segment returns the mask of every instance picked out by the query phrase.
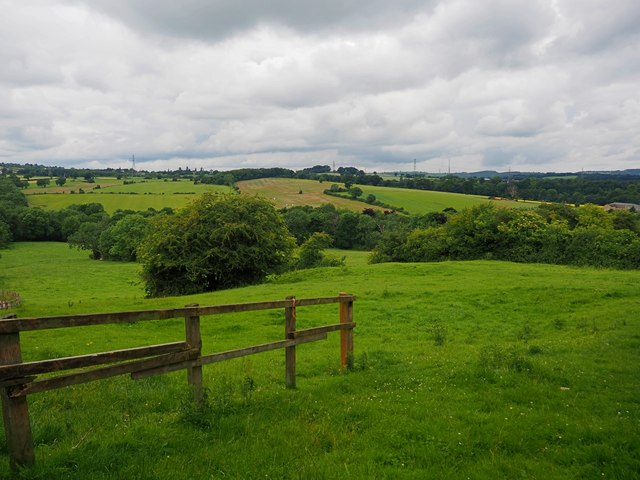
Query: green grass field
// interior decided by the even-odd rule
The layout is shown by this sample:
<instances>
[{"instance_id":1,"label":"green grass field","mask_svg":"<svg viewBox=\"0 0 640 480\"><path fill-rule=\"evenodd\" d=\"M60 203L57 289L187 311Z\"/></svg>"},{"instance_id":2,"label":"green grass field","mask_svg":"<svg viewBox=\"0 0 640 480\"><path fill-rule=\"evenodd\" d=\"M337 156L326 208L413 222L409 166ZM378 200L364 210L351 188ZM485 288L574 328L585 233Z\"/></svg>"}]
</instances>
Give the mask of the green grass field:
<instances>
[{"instance_id":1,"label":"green grass field","mask_svg":"<svg viewBox=\"0 0 640 480\"><path fill-rule=\"evenodd\" d=\"M454 193L396 188L375 186L359 186L363 191L362 198L366 198L369 194L375 195L376 199L383 203L397 207L402 207L410 213L417 214L422 214L441 211L447 208L453 208L459 210L488 202L493 202L500 206L513 207L522 207L531 206L531 203L508 201L510 200L490 200L486 197L474 195L467 195Z\"/></svg>"},{"instance_id":2,"label":"green grass field","mask_svg":"<svg viewBox=\"0 0 640 480\"><path fill-rule=\"evenodd\" d=\"M118 180L114 178L96 178L96 182L92 184L81 181L69 180L63 187L53 186L42 188L30 188L24 191L27 196L30 206L36 206L51 209L62 209L72 204L101 203L107 212L112 213L118 209L127 209L142 211L152 208L159 210L165 207L176 209L182 208L199 195L209 192L232 193L231 189L227 186L196 184L190 181L182 180L174 182L155 179L133 179L136 183L124 185L124 180ZM78 194L80 188L84 190L85 194ZM100 184L100 189L94 188Z\"/></svg>"},{"instance_id":3,"label":"green grass field","mask_svg":"<svg viewBox=\"0 0 640 480\"><path fill-rule=\"evenodd\" d=\"M334 295L341 290L355 294L355 371L344 374L338 370L338 334L331 334L328 340L298 347L298 389L284 389L284 352L276 351L205 367L205 383L209 389L208 409L195 415L183 372L137 381L122 377L29 396L38 464L20 474L23 479L387 478L558 479L598 478L635 479L640 468L640 377L637 370L640 363L640 272L586 269L483 261L424 264L366 264L364 254L347 255L347 266L292 272L263 285L177 298L145 299L136 275L138 265L95 261L63 244L18 243L0 253L0 287L20 292L24 301L18 316L177 307L195 302L201 305ZM23 357L28 360L179 340L185 335L182 320L22 333ZM203 350L213 352L282 338L284 327L282 310L203 318ZM338 321L336 305L298 309L298 328ZM9 477L4 437L0 436L0 478Z\"/></svg>"}]
</instances>

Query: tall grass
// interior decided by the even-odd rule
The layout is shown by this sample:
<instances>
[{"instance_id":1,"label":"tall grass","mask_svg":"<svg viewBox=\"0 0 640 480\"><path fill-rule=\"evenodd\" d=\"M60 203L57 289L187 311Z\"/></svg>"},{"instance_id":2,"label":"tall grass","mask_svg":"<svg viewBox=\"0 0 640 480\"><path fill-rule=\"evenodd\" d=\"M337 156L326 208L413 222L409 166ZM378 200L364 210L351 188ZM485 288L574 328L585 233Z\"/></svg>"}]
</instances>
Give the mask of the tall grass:
<instances>
[{"instance_id":1,"label":"tall grass","mask_svg":"<svg viewBox=\"0 0 640 480\"><path fill-rule=\"evenodd\" d=\"M145 299L136 280L136 265L90 261L84 254L56 244L17 244L0 258L5 288L19 291L24 300L19 316L180 306L189 303L212 304L329 295L342 291L355 293L355 369L345 374L338 369L338 337L298 347L298 389L284 389L284 353L276 351L205 367L206 406L198 412L190 402L184 372L137 381L122 377L29 396L38 465L21 473L23 478L58 479L168 478L175 479L243 478L636 478L640 467L640 406L638 402L640 347L640 273L484 261L371 265L347 260L347 266L294 272L263 285L180 298ZM180 320L22 334L24 357L30 359L176 340L184 337L184 324ZM212 352L281 338L285 330L282 310L202 318L204 351ZM299 308L299 328L337 321L337 306ZM68 286L50 296L45 286L58 284ZM9 476L7 460L0 465L0 476ZM6 453L5 437L0 437L0 451Z\"/></svg>"}]
</instances>

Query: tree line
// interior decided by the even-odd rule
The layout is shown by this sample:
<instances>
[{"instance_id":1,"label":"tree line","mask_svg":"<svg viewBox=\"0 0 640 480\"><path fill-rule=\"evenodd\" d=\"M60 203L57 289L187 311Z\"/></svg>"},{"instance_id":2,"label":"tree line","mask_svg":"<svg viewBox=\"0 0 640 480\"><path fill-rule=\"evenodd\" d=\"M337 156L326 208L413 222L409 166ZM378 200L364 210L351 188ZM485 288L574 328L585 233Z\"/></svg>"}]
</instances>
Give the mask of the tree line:
<instances>
[{"instance_id":1,"label":"tree line","mask_svg":"<svg viewBox=\"0 0 640 480\"><path fill-rule=\"evenodd\" d=\"M317 165L297 171L285 168L245 168L225 171L183 168L155 172L137 171L130 169L86 169L9 164L1 163L0 174L11 175L18 186L24 188L26 184L24 178L49 177L52 181L63 182L65 178L85 178L88 182L98 176L155 178L162 179L185 179L197 183L235 186L236 182L264 178L287 178L310 179L322 182L333 182L347 184L347 189L352 185L368 185L436 191L516 199L575 204L579 205L589 203L601 205L615 202L640 203L640 176L629 174L581 174L526 174L520 173L497 175L493 172L487 172L489 176L457 175L433 176L417 173L396 174L393 178L367 173L355 167L340 167L333 171L329 165Z\"/></svg>"},{"instance_id":2,"label":"tree line","mask_svg":"<svg viewBox=\"0 0 640 480\"><path fill-rule=\"evenodd\" d=\"M142 212L130 210L118 210L112 216L105 212L103 205L98 203L75 205L59 210L46 210L39 208L29 208L26 198L10 177L0 176L0 247L6 247L11 241L49 241L68 242L71 246L88 250L92 258L99 259L131 261L136 259L136 248L148 229L148 225L152 217L160 215L169 215L174 212L169 208L158 211L152 209Z\"/></svg>"},{"instance_id":3,"label":"tree line","mask_svg":"<svg viewBox=\"0 0 640 480\"><path fill-rule=\"evenodd\" d=\"M26 198L10 177L0 177L0 247L12 241L67 241L70 246L86 250L93 259L141 262L148 295L175 295L255 283L272 274L294 269L340 264L339 260L327 257L322 250L332 246L343 249L372 250L372 262L398 261L403 262L485 259L622 268L640 268L640 213L629 211L608 211L590 204L577 208L563 204L542 205L535 209L505 209L488 203L457 212L453 209L421 215L409 215L391 211L378 211L368 207L359 212L338 209L330 203L319 207L299 206L278 211L264 199L234 195L206 194L176 213L169 209L140 212L121 210L109 215L100 204L75 205L56 211L28 208Z\"/></svg>"},{"instance_id":4,"label":"tree line","mask_svg":"<svg viewBox=\"0 0 640 480\"><path fill-rule=\"evenodd\" d=\"M489 204L482 204L448 216L442 224L425 227L399 229L384 235L374 250L372 256L372 262L422 262L454 260L490 259L532 263L544 263L631 269L640 268L640 214L622 210L608 212L598 206L589 204L576 208L561 204L540 205L537 209L508 209Z\"/></svg>"}]
</instances>

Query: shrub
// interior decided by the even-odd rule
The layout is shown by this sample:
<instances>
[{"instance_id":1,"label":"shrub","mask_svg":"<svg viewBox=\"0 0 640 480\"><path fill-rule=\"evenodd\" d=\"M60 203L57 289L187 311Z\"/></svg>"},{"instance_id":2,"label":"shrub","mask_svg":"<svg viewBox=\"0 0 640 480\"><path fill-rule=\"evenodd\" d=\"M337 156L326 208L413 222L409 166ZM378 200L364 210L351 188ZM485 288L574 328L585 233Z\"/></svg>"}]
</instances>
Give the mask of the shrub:
<instances>
[{"instance_id":1,"label":"shrub","mask_svg":"<svg viewBox=\"0 0 640 480\"><path fill-rule=\"evenodd\" d=\"M258 282L269 274L281 272L290 262L290 258L295 242L290 235L282 218L268 201L255 197L206 194L175 215L156 217L152 223L151 231L138 249L138 257L143 265L142 275L148 296L155 296L188 294L221 289Z\"/></svg>"}]
</instances>

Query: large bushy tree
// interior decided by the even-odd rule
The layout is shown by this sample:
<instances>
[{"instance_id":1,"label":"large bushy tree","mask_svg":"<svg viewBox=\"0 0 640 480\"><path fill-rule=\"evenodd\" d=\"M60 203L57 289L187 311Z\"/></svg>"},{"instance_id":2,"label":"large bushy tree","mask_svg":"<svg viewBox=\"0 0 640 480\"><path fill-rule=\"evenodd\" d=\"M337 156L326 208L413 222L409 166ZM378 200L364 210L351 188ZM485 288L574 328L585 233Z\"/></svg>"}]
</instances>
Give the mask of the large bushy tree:
<instances>
[{"instance_id":1,"label":"large bushy tree","mask_svg":"<svg viewBox=\"0 0 640 480\"><path fill-rule=\"evenodd\" d=\"M260 281L268 274L277 272L287 266L295 243L282 218L270 203L257 197L232 196L206 194L175 215L158 217L152 222L151 232L138 249L138 258L143 264L142 274L148 295L155 296L185 294L222 289Z\"/></svg>"}]
</instances>

